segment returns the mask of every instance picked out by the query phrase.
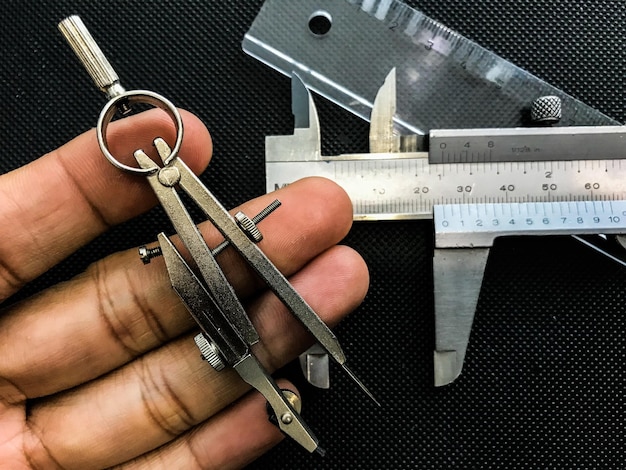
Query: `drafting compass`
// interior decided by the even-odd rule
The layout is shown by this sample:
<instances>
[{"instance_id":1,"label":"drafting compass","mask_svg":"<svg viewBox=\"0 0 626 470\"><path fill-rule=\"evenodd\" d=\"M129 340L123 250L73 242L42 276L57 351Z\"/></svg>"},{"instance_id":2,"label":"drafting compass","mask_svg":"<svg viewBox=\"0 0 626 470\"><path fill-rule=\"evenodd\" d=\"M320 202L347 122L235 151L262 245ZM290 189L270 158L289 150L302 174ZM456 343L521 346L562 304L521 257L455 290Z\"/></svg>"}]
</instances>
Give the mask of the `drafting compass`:
<instances>
[{"instance_id":1,"label":"drafting compass","mask_svg":"<svg viewBox=\"0 0 626 470\"><path fill-rule=\"evenodd\" d=\"M233 367L243 380L263 394L273 412L273 420L281 430L310 452L316 451L323 454L317 439L299 414L299 403L293 393L283 393L251 351L251 347L259 341L259 337L242 304L226 278L216 259L226 246L232 246L291 312L315 338L327 354L345 370L371 398L370 393L347 367L345 356L336 337L256 244L263 238L256 224L280 205L277 200L252 219L240 212L232 216L192 172L178 156L183 136L182 118L171 102L154 92L139 90L127 91L120 85L118 77L79 18L74 16L64 20L59 27L98 87L106 93L109 99L100 115L96 130L101 150L107 159L119 169L146 177L189 254L189 259L184 258L165 233L159 234L158 239L172 285L201 329L195 340L203 357L218 371L226 367ZM148 104L163 109L171 118L178 134L172 148L161 137L153 141L161 161L158 165L139 148L134 154L138 167L123 164L110 152L107 140L107 127L116 113L128 111L136 103ZM186 193L224 237L224 243L213 249L209 248L181 200L180 192ZM155 249L142 248L141 257L147 262L155 253Z\"/></svg>"}]
</instances>

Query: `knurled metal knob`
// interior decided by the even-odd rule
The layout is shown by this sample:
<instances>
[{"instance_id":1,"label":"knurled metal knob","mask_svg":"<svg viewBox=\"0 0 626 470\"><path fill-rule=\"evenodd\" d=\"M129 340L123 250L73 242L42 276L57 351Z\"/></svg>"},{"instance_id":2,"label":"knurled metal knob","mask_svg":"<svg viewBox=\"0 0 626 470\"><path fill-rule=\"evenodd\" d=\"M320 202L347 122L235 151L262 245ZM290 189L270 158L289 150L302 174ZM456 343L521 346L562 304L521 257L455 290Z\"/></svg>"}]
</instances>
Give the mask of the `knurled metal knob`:
<instances>
[{"instance_id":1,"label":"knurled metal knob","mask_svg":"<svg viewBox=\"0 0 626 470\"><path fill-rule=\"evenodd\" d=\"M562 104L561 99L557 96L543 96L533 101L531 108L531 120L536 123L540 123L547 124L556 123L561 120L562 114Z\"/></svg>"},{"instance_id":2,"label":"knurled metal knob","mask_svg":"<svg viewBox=\"0 0 626 470\"><path fill-rule=\"evenodd\" d=\"M105 93L109 99L116 97L124 93L125 89L120 83L119 77L79 16L74 15L64 19L59 23L58 28L99 89Z\"/></svg>"},{"instance_id":3,"label":"knurled metal knob","mask_svg":"<svg viewBox=\"0 0 626 470\"><path fill-rule=\"evenodd\" d=\"M260 231L257 227L255 222L243 213L238 211L235 215L235 219L240 227L252 241L256 243L260 242L264 238Z\"/></svg>"},{"instance_id":4,"label":"knurled metal knob","mask_svg":"<svg viewBox=\"0 0 626 470\"><path fill-rule=\"evenodd\" d=\"M209 340L201 333L200 333L194 337L194 340L201 353L202 357L217 371L221 371L225 368L225 364L221 357L219 352L217 348L214 343Z\"/></svg>"}]
</instances>

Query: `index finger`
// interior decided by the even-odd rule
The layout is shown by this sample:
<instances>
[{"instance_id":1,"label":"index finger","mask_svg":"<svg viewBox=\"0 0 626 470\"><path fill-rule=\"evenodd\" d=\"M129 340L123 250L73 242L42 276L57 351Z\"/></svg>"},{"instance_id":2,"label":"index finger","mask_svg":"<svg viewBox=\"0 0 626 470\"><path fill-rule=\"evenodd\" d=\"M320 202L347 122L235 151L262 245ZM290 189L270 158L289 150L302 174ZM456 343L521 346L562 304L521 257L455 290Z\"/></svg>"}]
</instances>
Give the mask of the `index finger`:
<instances>
[{"instance_id":1,"label":"index finger","mask_svg":"<svg viewBox=\"0 0 626 470\"><path fill-rule=\"evenodd\" d=\"M10 296L25 284L50 268L77 249L113 225L120 223L149 209L156 201L149 187L141 177L126 174L115 168L103 157L97 142L96 133L92 130L83 134L60 148L25 166L0 177L0 225L3 229L3 235L0 239L0 302ZM175 130L169 117L160 110L151 110L114 122L109 126L108 137L111 143L111 150L115 155L126 156L141 148L147 151L152 147L152 140L158 136L170 142L175 138ZM212 149L210 136L204 125L192 114L182 111L185 133L180 155L195 172L201 172L208 163Z\"/></svg>"}]
</instances>

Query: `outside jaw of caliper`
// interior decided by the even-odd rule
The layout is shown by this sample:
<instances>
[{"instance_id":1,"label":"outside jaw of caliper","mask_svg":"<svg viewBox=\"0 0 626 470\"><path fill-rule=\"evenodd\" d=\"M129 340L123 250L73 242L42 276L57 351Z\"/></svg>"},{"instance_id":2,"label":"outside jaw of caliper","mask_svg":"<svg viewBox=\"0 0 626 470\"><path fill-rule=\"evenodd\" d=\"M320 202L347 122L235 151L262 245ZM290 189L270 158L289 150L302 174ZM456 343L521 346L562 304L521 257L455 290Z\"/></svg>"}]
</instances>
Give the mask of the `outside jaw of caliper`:
<instances>
[{"instance_id":1,"label":"outside jaw of caliper","mask_svg":"<svg viewBox=\"0 0 626 470\"><path fill-rule=\"evenodd\" d=\"M434 355L434 377L436 386L442 386L451 383L460 375L469 341L473 321L490 248L435 248L433 261L436 343L436 349Z\"/></svg>"}]
</instances>

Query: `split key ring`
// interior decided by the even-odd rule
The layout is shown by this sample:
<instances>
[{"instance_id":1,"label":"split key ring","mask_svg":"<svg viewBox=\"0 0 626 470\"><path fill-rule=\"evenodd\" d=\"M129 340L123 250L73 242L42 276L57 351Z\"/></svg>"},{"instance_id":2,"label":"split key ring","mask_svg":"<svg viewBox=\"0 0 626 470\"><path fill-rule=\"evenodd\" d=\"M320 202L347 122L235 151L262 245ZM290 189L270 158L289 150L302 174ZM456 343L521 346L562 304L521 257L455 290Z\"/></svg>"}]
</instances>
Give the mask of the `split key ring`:
<instances>
[{"instance_id":1,"label":"split key ring","mask_svg":"<svg viewBox=\"0 0 626 470\"><path fill-rule=\"evenodd\" d=\"M176 139L170 155L164 162L166 166L176 158L181 147L183 136L183 125L182 118L179 111L171 102L161 95L150 91L140 90L134 90L118 94L107 103L100 114L97 125L97 135L98 143L102 152L109 162L117 168L127 172L143 175L149 175L159 170L152 168L147 169L130 166L122 163L113 155L109 149L107 139L107 128L116 113L121 109L125 109L136 103L148 104L161 109L167 113L173 121L176 132Z\"/></svg>"}]
</instances>

